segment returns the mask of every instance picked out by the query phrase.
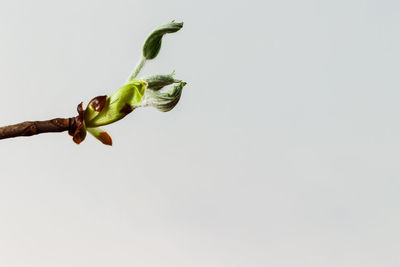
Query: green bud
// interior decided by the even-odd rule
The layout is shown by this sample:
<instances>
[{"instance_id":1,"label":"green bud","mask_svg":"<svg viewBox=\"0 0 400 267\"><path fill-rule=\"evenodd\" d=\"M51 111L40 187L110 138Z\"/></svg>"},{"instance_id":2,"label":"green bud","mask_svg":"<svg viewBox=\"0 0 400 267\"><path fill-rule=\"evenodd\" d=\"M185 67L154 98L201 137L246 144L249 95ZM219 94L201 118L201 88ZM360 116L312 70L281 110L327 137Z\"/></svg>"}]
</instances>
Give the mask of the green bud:
<instances>
[{"instance_id":1,"label":"green bud","mask_svg":"<svg viewBox=\"0 0 400 267\"><path fill-rule=\"evenodd\" d=\"M169 75L156 75L147 77L143 79L144 81L148 83L148 89L154 90L157 91L161 89L166 86L171 85L171 84L181 82L180 80L177 80L173 78L174 73L173 73Z\"/></svg>"},{"instance_id":2,"label":"green bud","mask_svg":"<svg viewBox=\"0 0 400 267\"><path fill-rule=\"evenodd\" d=\"M174 79L174 73L167 75L155 75L139 80L136 78L144 66L147 60L155 59L161 49L162 39L165 34L177 32L183 27L183 23L177 23L173 20L171 23L163 25L157 28L149 35L144 44L142 50L142 55L134 70L131 73L126 83L111 95L98 96L92 99L84 111L82 103L77 106L78 114L73 120L70 120L69 134L73 137L73 141L78 144L84 141L88 132L104 144L108 145L112 145L112 140L109 134L98 127L113 123L123 118L135 109L139 107L153 106L162 112L166 112L172 110L176 106L180 99L185 82ZM161 89L172 84L177 84L167 92L162 92Z\"/></svg>"},{"instance_id":3,"label":"green bud","mask_svg":"<svg viewBox=\"0 0 400 267\"><path fill-rule=\"evenodd\" d=\"M88 128L92 128L112 123L121 119L134 110L135 105L139 104L144 96L145 91L147 87L147 83L144 81L138 80L134 80L120 88L109 97L108 96L101 110L93 119L86 121L86 125Z\"/></svg>"},{"instance_id":4,"label":"green bud","mask_svg":"<svg viewBox=\"0 0 400 267\"><path fill-rule=\"evenodd\" d=\"M173 33L179 31L183 26L183 22L181 23L177 23L173 21L171 23L163 25L154 30L150 35L145 42L143 46L143 55L147 60L153 59L157 56L160 50L163 36L164 35L168 33Z\"/></svg>"},{"instance_id":5,"label":"green bud","mask_svg":"<svg viewBox=\"0 0 400 267\"><path fill-rule=\"evenodd\" d=\"M171 90L166 93L156 91L148 90L146 91L148 104L155 107L159 110L163 112L166 112L171 110L176 106L180 99L182 92L183 87L187 84L184 82L180 82L178 85L174 86Z\"/></svg>"}]
</instances>

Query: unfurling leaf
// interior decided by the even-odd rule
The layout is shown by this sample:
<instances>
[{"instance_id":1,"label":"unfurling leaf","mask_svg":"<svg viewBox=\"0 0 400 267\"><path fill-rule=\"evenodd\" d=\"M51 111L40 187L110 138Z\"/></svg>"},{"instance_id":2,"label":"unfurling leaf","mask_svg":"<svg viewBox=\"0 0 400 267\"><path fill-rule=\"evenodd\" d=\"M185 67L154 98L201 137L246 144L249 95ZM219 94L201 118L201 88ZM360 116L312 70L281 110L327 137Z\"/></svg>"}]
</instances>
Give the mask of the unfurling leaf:
<instances>
[{"instance_id":1,"label":"unfurling leaf","mask_svg":"<svg viewBox=\"0 0 400 267\"><path fill-rule=\"evenodd\" d=\"M158 54L160 50L162 42L162 38L165 34L169 33L173 33L179 31L183 26L183 22L181 23L177 23L173 21L172 22L161 26L154 30L150 35L145 42L143 46L143 56L147 59L154 59Z\"/></svg>"},{"instance_id":2,"label":"unfurling leaf","mask_svg":"<svg viewBox=\"0 0 400 267\"><path fill-rule=\"evenodd\" d=\"M148 89L149 89L157 91L161 89L166 86L171 85L171 84L181 82L180 80L177 80L173 78L174 73L167 75L155 75L147 77L142 80L146 81L148 84Z\"/></svg>"},{"instance_id":3,"label":"unfurling leaf","mask_svg":"<svg viewBox=\"0 0 400 267\"><path fill-rule=\"evenodd\" d=\"M163 112L166 112L172 110L176 105L178 103L182 93L182 91L183 87L187 84L184 82L180 82L178 85L174 86L171 90L166 93L151 90L147 90L146 95L147 93L147 100L149 104L150 105L155 107L159 110Z\"/></svg>"}]
</instances>

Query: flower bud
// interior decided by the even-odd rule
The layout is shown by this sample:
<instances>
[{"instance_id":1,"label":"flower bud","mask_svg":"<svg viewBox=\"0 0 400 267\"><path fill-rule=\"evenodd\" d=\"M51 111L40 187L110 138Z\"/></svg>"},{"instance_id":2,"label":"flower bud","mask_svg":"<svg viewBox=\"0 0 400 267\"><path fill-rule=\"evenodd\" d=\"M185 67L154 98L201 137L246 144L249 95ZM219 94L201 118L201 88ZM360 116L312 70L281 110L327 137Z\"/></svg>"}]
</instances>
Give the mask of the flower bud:
<instances>
[{"instance_id":1,"label":"flower bud","mask_svg":"<svg viewBox=\"0 0 400 267\"><path fill-rule=\"evenodd\" d=\"M149 90L146 92L147 96L147 100L150 105L155 107L159 110L163 112L167 112L171 110L176 106L180 99L182 92L183 87L187 84L184 82L180 82L178 85L174 86L171 90L166 93L164 93L156 91Z\"/></svg>"},{"instance_id":2,"label":"flower bud","mask_svg":"<svg viewBox=\"0 0 400 267\"><path fill-rule=\"evenodd\" d=\"M143 46L143 54L144 58L149 59L147 60L153 59L157 56L160 50L163 36L164 35L168 33L173 33L178 31L183 27L183 23L177 23L173 21L171 23L163 25L154 30L149 36L145 42Z\"/></svg>"}]
</instances>

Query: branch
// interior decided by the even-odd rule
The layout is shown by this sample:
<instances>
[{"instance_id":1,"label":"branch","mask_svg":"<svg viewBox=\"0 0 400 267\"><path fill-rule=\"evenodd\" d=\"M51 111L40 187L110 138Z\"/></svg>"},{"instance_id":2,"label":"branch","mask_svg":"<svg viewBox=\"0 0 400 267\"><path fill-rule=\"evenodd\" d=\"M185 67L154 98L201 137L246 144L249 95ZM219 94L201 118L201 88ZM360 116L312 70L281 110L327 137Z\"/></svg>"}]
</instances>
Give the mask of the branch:
<instances>
[{"instance_id":1,"label":"branch","mask_svg":"<svg viewBox=\"0 0 400 267\"><path fill-rule=\"evenodd\" d=\"M39 134L43 133L58 132L68 131L70 134L74 133L77 127L77 117L70 118L58 118L50 120L42 121L28 121L17 124L1 127L0 128L0 139L12 138L22 136L30 136Z\"/></svg>"}]
</instances>

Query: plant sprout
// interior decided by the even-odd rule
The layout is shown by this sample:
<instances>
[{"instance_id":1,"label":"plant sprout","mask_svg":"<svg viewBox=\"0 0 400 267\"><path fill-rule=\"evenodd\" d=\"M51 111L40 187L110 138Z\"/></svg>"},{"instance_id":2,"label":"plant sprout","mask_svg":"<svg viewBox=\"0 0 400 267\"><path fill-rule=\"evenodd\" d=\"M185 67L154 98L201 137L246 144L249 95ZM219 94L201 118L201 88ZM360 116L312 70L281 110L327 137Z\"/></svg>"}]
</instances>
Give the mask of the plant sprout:
<instances>
[{"instance_id":1,"label":"plant sprout","mask_svg":"<svg viewBox=\"0 0 400 267\"><path fill-rule=\"evenodd\" d=\"M0 139L21 136L29 136L47 132L59 132L68 131L77 145L84 141L88 132L104 144L108 145L112 145L112 140L109 134L100 127L110 124L122 119L135 109L141 107L152 106L163 112L170 111L176 106L180 99L185 82L174 78L174 72L167 75L157 75L141 78L136 78L147 61L156 58L160 50L164 35L177 32L183 27L183 23L178 23L173 21L155 29L148 37L143 46L141 58L125 83L111 95L98 96L89 101L89 102L84 110L82 102L77 106L78 116L64 119L60 118L46 121L30 121L3 127L0 128ZM169 90L164 92L163 88L170 85L174 86Z\"/></svg>"}]
</instances>

